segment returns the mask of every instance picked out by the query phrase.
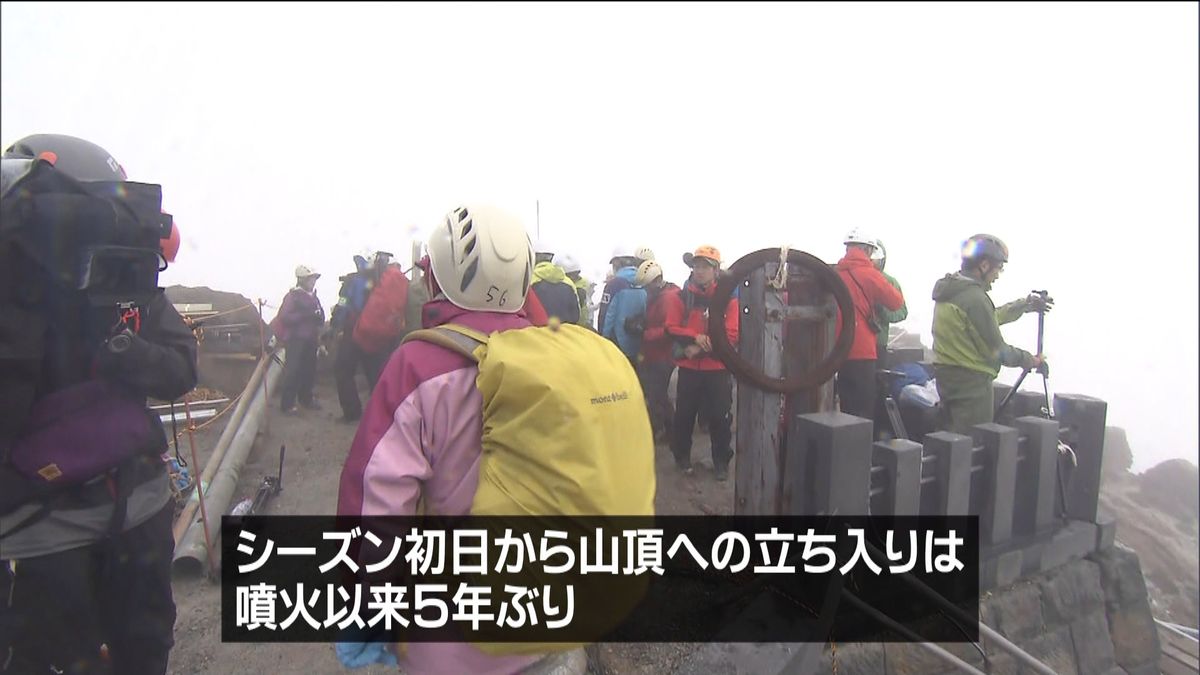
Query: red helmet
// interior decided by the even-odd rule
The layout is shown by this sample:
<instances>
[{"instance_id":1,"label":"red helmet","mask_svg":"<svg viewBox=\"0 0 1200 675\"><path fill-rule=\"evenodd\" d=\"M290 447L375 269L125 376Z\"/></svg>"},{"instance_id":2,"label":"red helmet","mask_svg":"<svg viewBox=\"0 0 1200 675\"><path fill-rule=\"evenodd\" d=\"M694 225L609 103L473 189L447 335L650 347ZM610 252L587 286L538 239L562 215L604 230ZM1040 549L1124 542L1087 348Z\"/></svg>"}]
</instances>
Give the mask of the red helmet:
<instances>
[{"instance_id":1,"label":"red helmet","mask_svg":"<svg viewBox=\"0 0 1200 675\"><path fill-rule=\"evenodd\" d=\"M165 260L169 263L174 263L181 244L181 238L179 229L173 217L171 219L171 230L168 238L160 239L160 249Z\"/></svg>"}]
</instances>

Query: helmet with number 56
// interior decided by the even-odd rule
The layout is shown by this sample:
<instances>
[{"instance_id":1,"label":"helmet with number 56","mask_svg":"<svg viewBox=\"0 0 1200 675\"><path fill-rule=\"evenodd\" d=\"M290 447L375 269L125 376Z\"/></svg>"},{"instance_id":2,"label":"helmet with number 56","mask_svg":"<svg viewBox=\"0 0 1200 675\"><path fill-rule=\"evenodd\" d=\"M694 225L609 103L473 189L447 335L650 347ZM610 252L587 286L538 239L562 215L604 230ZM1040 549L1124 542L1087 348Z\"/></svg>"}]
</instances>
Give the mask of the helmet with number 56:
<instances>
[{"instance_id":1,"label":"helmet with number 56","mask_svg":"<svg viewBox=\"0 0 1200 675\"><path fill-rule=\"evenodd\" d=\"M490 206L462 206L450 212L432 234L428 242L429 264L438 286L451 303L466 310L515 313L522 309L532 281L534 253L528 234L522 222L512 214Z\"/></svg>"}]
</instances>

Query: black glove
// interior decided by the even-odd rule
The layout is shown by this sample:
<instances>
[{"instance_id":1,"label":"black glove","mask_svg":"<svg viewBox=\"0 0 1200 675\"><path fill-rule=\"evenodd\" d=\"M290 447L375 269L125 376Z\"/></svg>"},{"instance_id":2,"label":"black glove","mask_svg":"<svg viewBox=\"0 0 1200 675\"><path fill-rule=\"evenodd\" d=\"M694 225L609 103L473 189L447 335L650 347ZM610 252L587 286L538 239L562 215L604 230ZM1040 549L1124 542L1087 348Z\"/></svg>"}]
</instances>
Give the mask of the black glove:
<instances>
[{"instance_id":1,"label":"black glove","mask_svg":"<svg viewBox=\"0 0 1200 675\"><path fill-rule=\"evenodd\" d=\"M1026 300L1026 312L1040 312L1047 313L1051 310L1054 303L1054 299L1048 295L1044 295L1040 293L1031 293Z\"/></svg>"}]
</instances>

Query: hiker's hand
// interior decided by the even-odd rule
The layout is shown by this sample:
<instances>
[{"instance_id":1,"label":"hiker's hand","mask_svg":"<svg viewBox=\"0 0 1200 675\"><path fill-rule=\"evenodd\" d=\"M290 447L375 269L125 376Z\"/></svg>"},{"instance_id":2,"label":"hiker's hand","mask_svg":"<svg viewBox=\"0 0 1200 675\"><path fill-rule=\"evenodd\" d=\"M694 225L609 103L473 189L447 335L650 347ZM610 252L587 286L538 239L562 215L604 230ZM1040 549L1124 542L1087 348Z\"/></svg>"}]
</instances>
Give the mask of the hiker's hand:
<instances>
[{"instance_id":1,"label":"hiker's hand","mask_svg":"<svg viewBox=\"0 0 1200 675\"><path fill-rule=\"evenodd\" d=\"M644 316L637 316L627 317L624 322L624 327L627 332L635 334L643 334L645 329Z\"/></svg>"},{"instance_id":2,"label":"hiker's hand","mask_svg":"<svg viewBox=\"0 0 1200 675\"><path fill-rule=\"evenodd\" d=\"M712 350L712 345L711 340L708 335L701 334L696 336L695 341L696 345L704 352L708 352Z\"/></svg>"},{"instance_id":3,"label":"hiker's hand","mask_svg":"<svg viewBox=\"0 0 1200 675\"><path fill-rule=\"evenodd\" d=\"M1040 355L1031 356L1027 359L1024 365L1025 368L1036 371L1041 373L1044 368L1048 373L1048 365L1046 365L1046 361L1044 355Z\"/></svg>"},{"instance_id":4,"label":"hiker's hand","mask_svg":"<svg viewBox=\"0 0 1200 675\"><path fill-rule=\"evenodd\" d=\"M1047 296L1043 296L1037 293L1032 293L1026 299L1026 313L1039 312L1049 313L1054 303L1053 297Z\"/></svg>"},{"instance_id":5,"label":"hiker's hand","mask_svg":"<svg viewBox=\"0 0 1200 675\"><path fill-rule=\"evenodd\" d=\"M687 359L693 359L697 357L702 352L701 348L697 345L688 345L684 350L684 354Z\"/></svg>"},{"instance_id":6,"label":"hiker's hand","mask_svg":"<svg viewBox=\"0 0 1200 675\"><path fill-rule=\"evenodd\" d=\"M1049 369L1048 362L1044 356L1035 357L1040 360L1035 369L1040 374L1047 378L1049 374Z\"/></svg>"}]
</instances>

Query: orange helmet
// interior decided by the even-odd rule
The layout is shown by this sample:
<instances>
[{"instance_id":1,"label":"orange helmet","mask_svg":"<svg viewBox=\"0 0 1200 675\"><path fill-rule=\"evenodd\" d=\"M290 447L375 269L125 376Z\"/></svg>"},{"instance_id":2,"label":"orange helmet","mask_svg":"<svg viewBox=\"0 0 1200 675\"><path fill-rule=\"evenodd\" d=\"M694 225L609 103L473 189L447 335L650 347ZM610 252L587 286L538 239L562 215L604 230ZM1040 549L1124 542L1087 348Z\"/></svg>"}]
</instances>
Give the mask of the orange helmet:
<instances>
[{"instance_id":1,"label":"orange helmet","mask_svg":"<svg viewBox=\"0 0 1200 675\"><path fill-rule=\"evenodd\" d=\"M181 244L181 239L179 230L172 217L171 231L168 238L160 239L160 249L165 260L169 263L174 263Z\"/></svg>"},{"instance_id":2,"label":"orange helmet","mask_svg":"<svg viewBox=\"0 0 1200 675\"><path fill-rule=\"evenodd\" d=\"M691 253L684 253L683 260L687 266L692 267L695 258L702 258L710 260L719 268L721 264L721 256L719 250L715 247L708 245L701 245Z\"/></svg>"}]
</instances>

